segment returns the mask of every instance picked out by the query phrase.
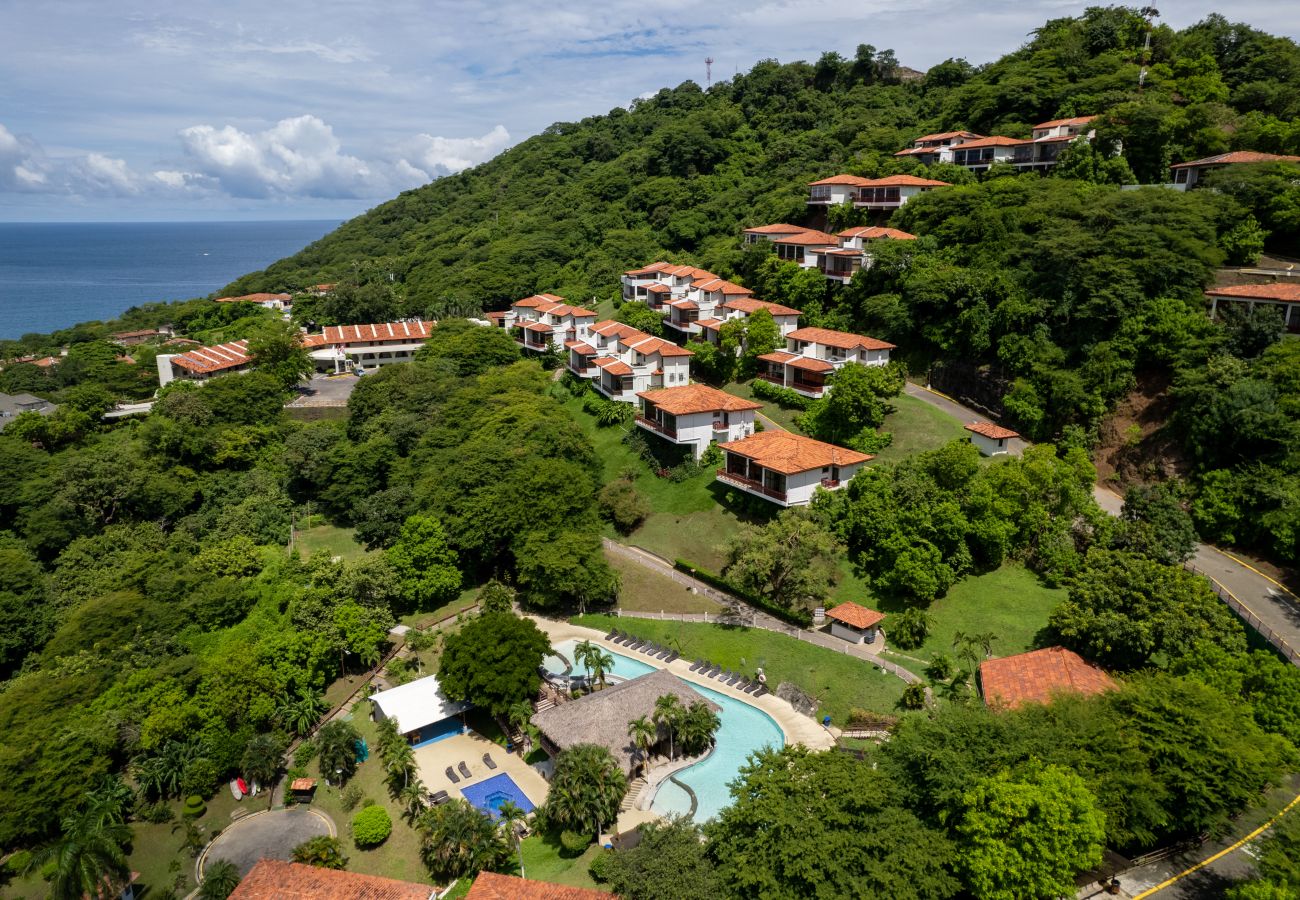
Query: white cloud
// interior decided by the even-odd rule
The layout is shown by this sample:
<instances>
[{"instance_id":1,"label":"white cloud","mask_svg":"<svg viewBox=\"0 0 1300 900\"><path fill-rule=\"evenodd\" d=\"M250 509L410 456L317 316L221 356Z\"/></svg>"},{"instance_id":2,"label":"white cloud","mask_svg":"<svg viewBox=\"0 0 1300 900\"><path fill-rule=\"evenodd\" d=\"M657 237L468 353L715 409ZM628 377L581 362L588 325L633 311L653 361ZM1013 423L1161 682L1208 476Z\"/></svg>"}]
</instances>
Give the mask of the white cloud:
<instances>
[{"instance_id":1,"label":"white cloud","mask_svg":"<svg viewBox=\"0 0 1300 900\"><path fill-rule=\"evenodd\" d=\"M458 172L491 158L509 146L511 139L509 133L503 125L498 124L481 138L449 138L421 133L403 145L403 157L397 164L405 167L403 171L424 173L426 179Z\"/></svg>"}]
</instances>

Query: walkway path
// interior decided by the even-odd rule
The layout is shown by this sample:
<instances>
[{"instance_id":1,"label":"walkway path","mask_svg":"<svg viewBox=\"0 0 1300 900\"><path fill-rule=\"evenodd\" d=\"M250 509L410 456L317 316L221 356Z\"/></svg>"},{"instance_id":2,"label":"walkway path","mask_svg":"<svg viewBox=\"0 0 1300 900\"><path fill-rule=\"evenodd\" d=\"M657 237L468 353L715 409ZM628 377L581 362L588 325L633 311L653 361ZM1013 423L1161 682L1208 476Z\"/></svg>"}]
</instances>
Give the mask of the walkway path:
<instances>
[{"instance_id":1,"label":"walkway path","mask_svg":"<svg viewBox=\"0 0 1300 900\"><path fill-rule=\"evenodd\" d=\"M1300 665L1300 597L1244 560L1206 544L1198 544L1188 567L1208 578L1219 590L1221 597L1295 664ZM905 393L963 422L987 422L991 420L945 395L909 382L904 389ZM1103 510L1116 516L1122 511L1123 499L1107 487L1098 484L1094 489L1094 496ZM1013 451L1020 452L1028 444L1013 440Z\"/></svg>"},{"instance_id":2,"label":"walkway path","mask_svg":"<svg viewBox=\"0 0 1300 900\"><path fill-rule=\"evenodd\" d=\"M619 612L622 616L683 621L711 621L744 625L781 634L860 658L898 677L909 684L924 683L922 679L907 669L881 657L876 651L880 645L853 644L818 630L797 627L784 622L747 604L739 598L716 589L678 570L665 560L641 548L622 544L606 538L602 541L608 552L669 578L721 604L728 611L709 618L708 614L639 614L635 612Z\"/></svg>"}]
</instances>

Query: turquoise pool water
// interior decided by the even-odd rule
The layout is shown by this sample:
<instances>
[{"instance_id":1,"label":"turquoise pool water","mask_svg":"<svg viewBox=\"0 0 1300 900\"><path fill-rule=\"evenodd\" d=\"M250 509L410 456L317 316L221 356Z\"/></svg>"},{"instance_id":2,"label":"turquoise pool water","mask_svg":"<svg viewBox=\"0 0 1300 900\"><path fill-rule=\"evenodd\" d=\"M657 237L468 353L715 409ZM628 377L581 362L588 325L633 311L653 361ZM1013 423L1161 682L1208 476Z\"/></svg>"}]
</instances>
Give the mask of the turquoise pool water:
<instances>
[{"instance_id":1,"label":"turquoise pool water","mask_svg":"<svg viewBox=\"0 0 1300 900\"><path fill-rule=\"evenodd\" d=\"M693 688L721 707L721 722L713 752L705 759L677 773L676 777L694 790L698 803L694 819L702 822L714 816L731 801L728 785L751 753L766 746L783 746L784 735L773 719L756 707L694 682L689 682ZM690 798L686 792L672 782L664 782L656 794L651 807L654 812L685 814L690 811ZM625 678L634 678L654 671L655 667L640 660L611 651L614 658L613 674ZM577 640L559 643L555 649L571 660ZM585 674L585 669L574 663L574 674ZM547 660L548 668L557 661Z\"/></svg>"}]
</instances>

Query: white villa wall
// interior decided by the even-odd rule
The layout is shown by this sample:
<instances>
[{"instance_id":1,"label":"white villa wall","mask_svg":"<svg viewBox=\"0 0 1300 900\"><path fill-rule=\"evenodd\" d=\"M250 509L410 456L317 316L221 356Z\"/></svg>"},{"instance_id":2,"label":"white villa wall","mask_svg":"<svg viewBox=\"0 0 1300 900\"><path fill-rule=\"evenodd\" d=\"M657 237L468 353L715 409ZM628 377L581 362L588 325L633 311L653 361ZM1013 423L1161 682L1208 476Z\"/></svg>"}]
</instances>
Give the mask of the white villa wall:
<instances>
[{"instance_id":1,"label":"white villa wall","mask_svg":"<svg viewBox=\"0 0 1300 900\"><path fill-rule=\"evenodd\" d=\"M852 643L860 644L864 642L865 633L853 628L847 626L835 620L832 620L830 630L832 635Z\"/></svg>"},{"instance_id":2,"label":"white villa wall","mask_svg":"<svg viewBox=\"0 0 1300 900\"><path fill-rule=\"evenodd\" d=\"M1010 452L1009 447L1010 439L993 439L974 432L970 432L971 443L985 456L993 456L1006 454Z\"/></svg>"}]
</instances>

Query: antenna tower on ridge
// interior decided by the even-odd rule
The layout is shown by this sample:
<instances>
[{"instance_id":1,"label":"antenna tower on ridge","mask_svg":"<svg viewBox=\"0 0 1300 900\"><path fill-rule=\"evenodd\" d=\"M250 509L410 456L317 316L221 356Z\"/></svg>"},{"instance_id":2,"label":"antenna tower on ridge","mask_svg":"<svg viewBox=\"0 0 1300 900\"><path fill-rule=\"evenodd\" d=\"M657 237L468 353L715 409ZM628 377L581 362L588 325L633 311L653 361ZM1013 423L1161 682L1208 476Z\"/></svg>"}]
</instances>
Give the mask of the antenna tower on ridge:
<instances>
[{"instance_id":1,"label":"antenna tower on ridge","mask_svg":"<svg viewBox=\"0 0 1300 900\"><path fill-rule=\"evenodd\" d=\"M706 70L706 87L711 87L711 67L714 61L711 56L705 58Z\"/></svg>"}]
</instances>

